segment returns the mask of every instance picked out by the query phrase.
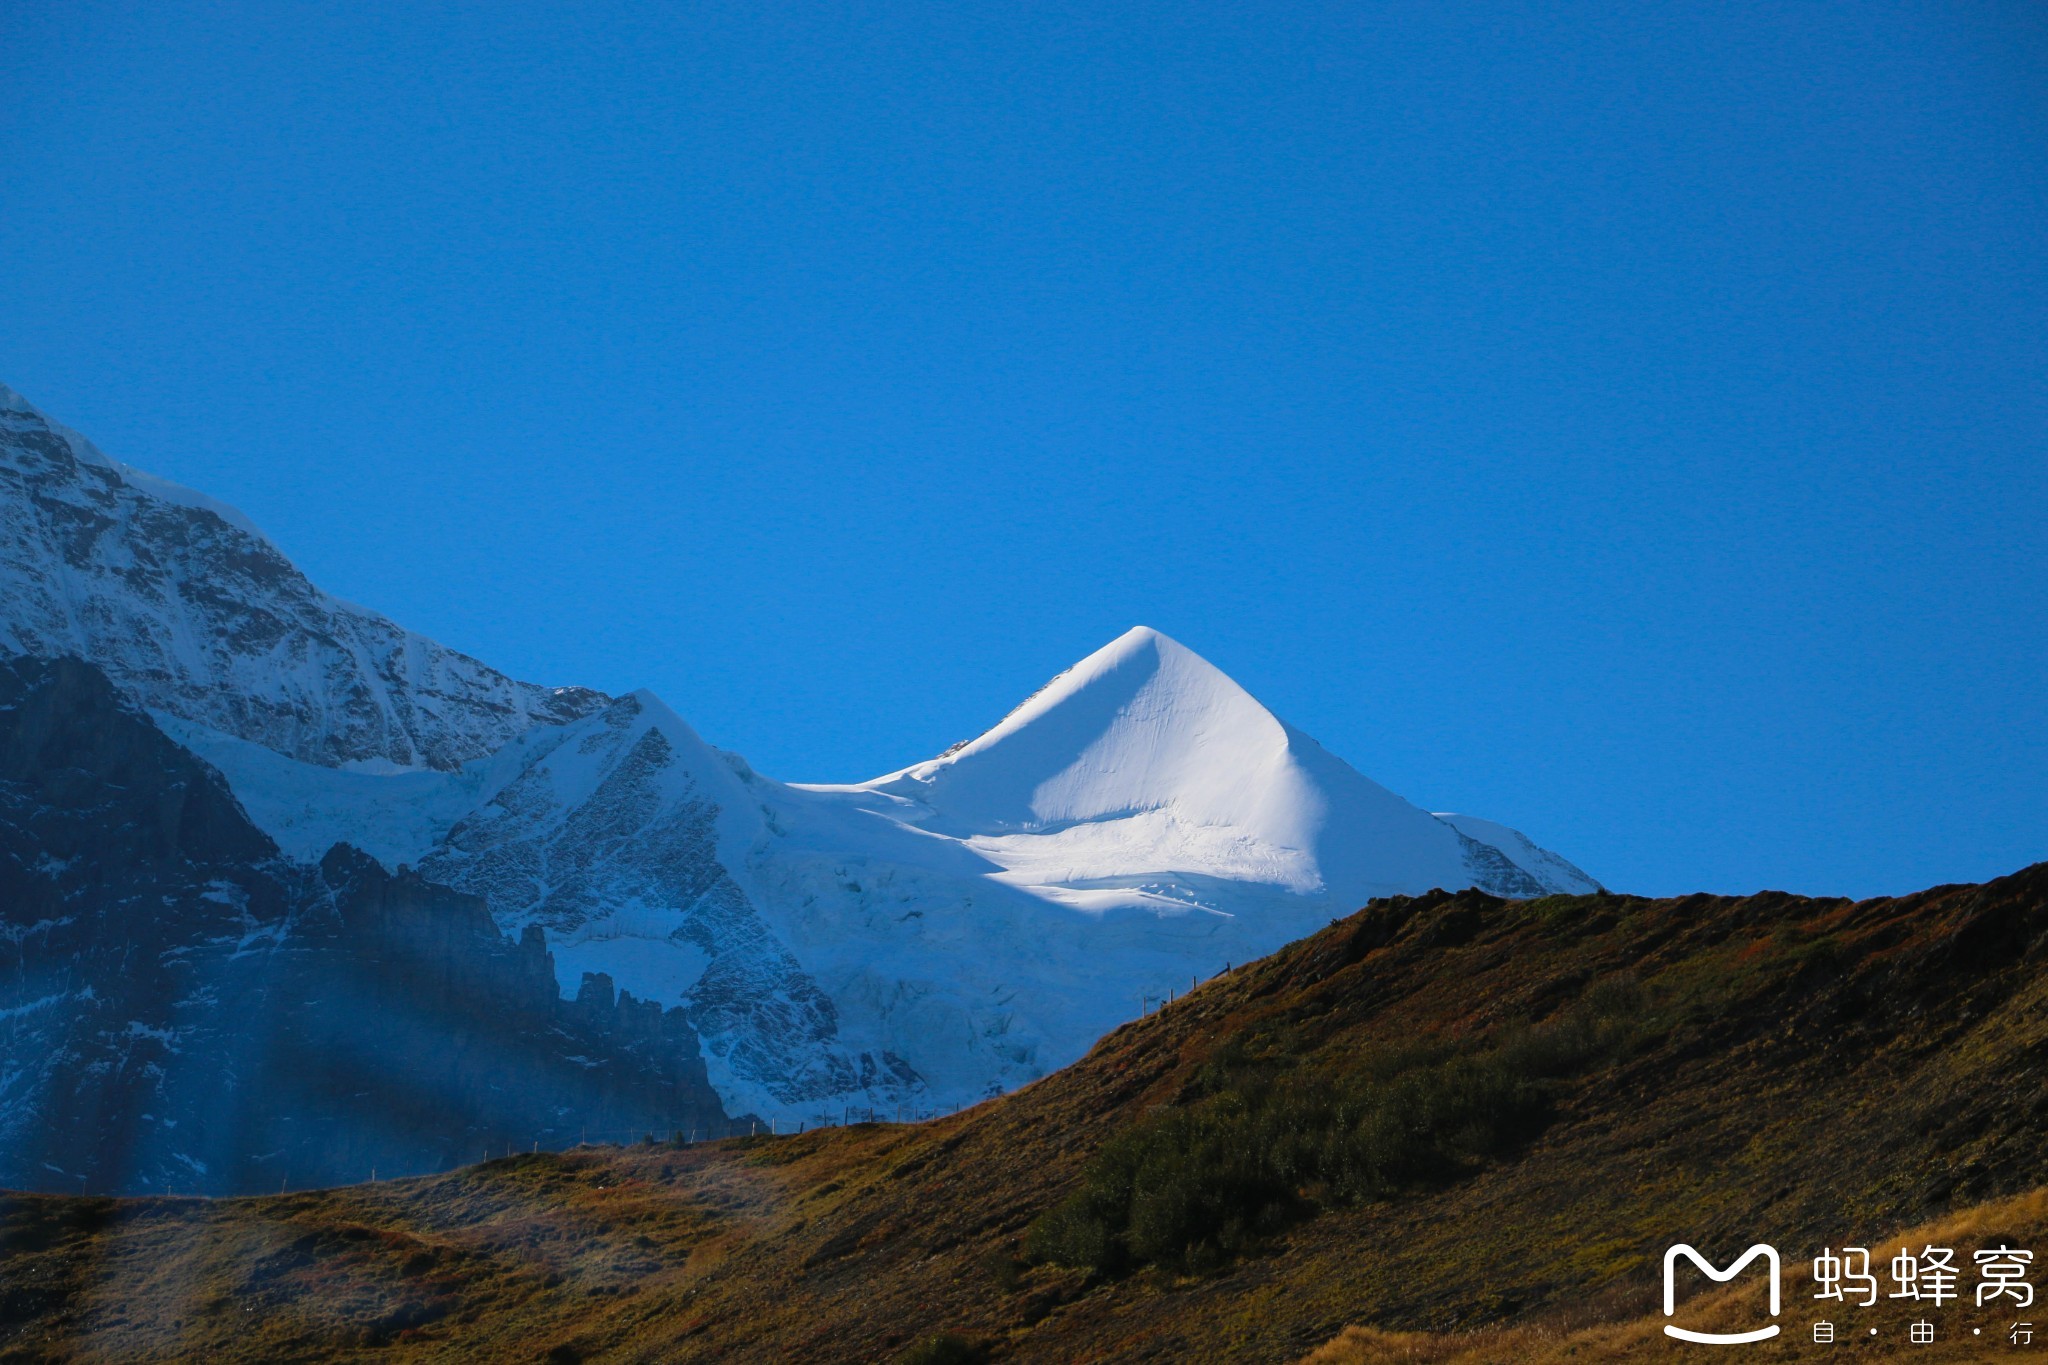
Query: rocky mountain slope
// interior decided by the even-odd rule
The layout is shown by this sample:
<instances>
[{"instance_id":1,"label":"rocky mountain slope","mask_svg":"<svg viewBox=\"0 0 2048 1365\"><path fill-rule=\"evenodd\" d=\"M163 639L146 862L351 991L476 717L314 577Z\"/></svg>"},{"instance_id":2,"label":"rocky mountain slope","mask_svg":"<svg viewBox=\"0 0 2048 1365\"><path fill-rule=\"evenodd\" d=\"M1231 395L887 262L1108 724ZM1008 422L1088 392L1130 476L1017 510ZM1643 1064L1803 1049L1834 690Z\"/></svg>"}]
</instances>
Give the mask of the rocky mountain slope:
<instances>
[{"instance_id":1,"label":"rocky mountain slope","mask_svg":"<svg viewBox=\"0 0 2048 1365\"><path fill-rule=\"evenodd\" d=\"M615 992L609 979L589 977L566 999L539 931L508 940L477 901L338 845L315 867L289 862L243 815L218 775L168 740L88 663L0 660L0 1125L0 1185L23 1188L232 1192L441 1169L511 1143L565 1145L585 1133L708 1128L725 1120L682 1012Z\"/></svg>"},{"instance_id":2,"label":"rocky mountain slope","mask_svg":"<svg viewBox=\"0 0 2048 1365\"><path fill-rule=\"evenodd\" d=\"M240 512L120 463L0 384L0 650L14 654L82 657L100 666L137 703L320 765L449 769L493 751L538 723L558 723L593 712L606 698L583 688L546 688L519 682L317 589Z\"/></svg>"},{"instance_id":3,"label":"rocky mountain slope","mask_svg":"<svg viewBox=\"0 0 2048 1365\"><path fill-rule=\"evenodd\" d=\"M568 1000L596 973L685 1023L722 1109L796 1124L857 1110L939 1112L1030 1081L1081 1055L1102 1033L1226 965L1260 956L1379 895L1474 885L1506 896L1595 890L1592 878L1503 825L1425 812L1375 784L1280 720L1200 655L1154 631L1136 628L1063 673L980 738L940 758L852 787L776 782L706 742L656 698L522 684L319 591L234 510L118 464L8 390L0 394L0 657L86 660L170 739L223 775L242 811L288 862L312 869L339 843L481 901L507 939L538 933Z\"/></svg>"},{"instance_id":4,"label":"rocky mountain slope","mask_svg":"<svg viewBox=\"0 0 2048 1365\"><path fill-rule=\"evenodd\" d=\"M1656 1353L1662 1249L1683 1239L1721 1258L1762 1239L1785 1253L1787 1355L1809 1319L1800 1269L1824 1246L1887 1248L1904 1236L1950 1237L1962 1253L2001 1242L2041 1250L2048 1150L2048 864L1991 883L1862 902L1770 895L1649 900L1602 894L1506 902L1475 891L1384 900L1107 1036L1082 1061L1017 1093L925 1125L864 1124L789 1137L517 1155L439 1177L239 1202L14 1197L0 1207L0 1284L7 1285L0 1359L544 1358L559 1361L1284 1361L1324 1347L1324 1361L1614 1359ZM1934 1311L1945 1335L1917 1359L1956 1359L2013 1315L1971 1299ZM1925 1307L1829 1305L1874 1356L1906 1351L1904 1324ZM1732 1288L1697 1301L1702 1324L1758 1310Z\"/></svg>"}]
</instances>

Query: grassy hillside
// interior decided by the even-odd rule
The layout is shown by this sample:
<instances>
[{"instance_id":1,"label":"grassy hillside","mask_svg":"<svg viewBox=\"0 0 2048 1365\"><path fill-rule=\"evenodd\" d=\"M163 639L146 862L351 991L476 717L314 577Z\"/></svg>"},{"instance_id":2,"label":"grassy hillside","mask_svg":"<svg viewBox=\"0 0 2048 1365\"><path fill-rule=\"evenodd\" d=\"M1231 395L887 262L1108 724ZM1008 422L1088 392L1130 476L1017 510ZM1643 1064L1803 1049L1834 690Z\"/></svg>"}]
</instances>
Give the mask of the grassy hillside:
<instances>
[{"instance_id":1,"label":"grassy hillside","mask_svg":"<svg viewBox=\"0 0 2048 1365\"><path fill-rule=\"evenodd\" d=\"M1988 884L1859 903L1780 896L1646 900L1608 895L1509 903L1474 892L1381 902L1107 1037L1084 1061L1017 1094L930 1125L881 1125L678 1148L663 1144L511 1157L433 1178L227 1202L8 1197L0 1220L0 1359L307 1359L339 1352L383 1359L1084 1360L1504 1359L1587 1332L1578 1360L1625 1352L1653 1335L1662 1248L1678 1238L1723 1255L1762 1238L1800 1255L1951 1217L2009 1218L2021 1237L2040 1231L2040 1203L1995 1204L2048 1182L2048 865Z\"/></svg>"},{"instance_id":2,"label":"grassy hillside","mask_svg":"<svg viewBox=\"0 0 2048 1365\"><path fill-rule=\"evenodd\" d=\"M1904 1359L1930 1363L1994 1359L2018 1345L2008 1331L2016 1319L2033 1322L2032 1350L2048 1352L2048 1315L2040 1307L2000 1314L1950 1306L1939 1314L1882 1299L1872 1308L1816 1309L1810 1263L1802 1259L1785 1264L1783 1331L1778 1339L1745 1348L1739 1359L1819 1359L1850 1351L1863 1360ZM1681 1346L1663 1336L1664 1315L1656 1310L1630 1320L1573 1324L1567 1316L1541 1323L1447 1333L1403 1332L1353 1327L1303 1359L1302 1365L1489 1365L1503 1360L1548 1365L1666 1356L1700 1359L1700 1347ZM1980 1247L2007 1243L2040 1251L2048 1242L2048 1189L1992 1201L1927 1225L1893 1231L1889 1245ZM1739 1332L1760 1324L1758 1282L1746 1279L1685 1302L1685 1325L1706 1331ZM1939 1322L1934 1342L1912 1343L1909 1327L1917 1319ZM1820 1318L1838 1328L1834 1344L1815 1344L1810 1328ZM2024 1351L2008 1358L2029 1359Z\"/></svg>"}]
</instances>

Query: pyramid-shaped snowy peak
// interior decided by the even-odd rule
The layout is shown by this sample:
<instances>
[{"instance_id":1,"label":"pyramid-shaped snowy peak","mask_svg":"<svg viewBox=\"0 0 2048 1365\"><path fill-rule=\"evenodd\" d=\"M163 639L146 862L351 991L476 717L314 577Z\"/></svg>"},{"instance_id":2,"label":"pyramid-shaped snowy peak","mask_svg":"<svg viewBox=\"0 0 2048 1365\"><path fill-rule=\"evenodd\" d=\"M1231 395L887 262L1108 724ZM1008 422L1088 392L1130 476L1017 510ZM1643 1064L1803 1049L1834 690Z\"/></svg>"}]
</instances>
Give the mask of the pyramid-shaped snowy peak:
<instances>
[{"instance_id":1,"label":"pyramid-shaped snowy peak","mask_svg":"<svg viewBox=\"0 0 2048 1365\"><path fill-rule=\"evenodd\" d=\"M1136 627L1084 659L1026 700L995 727L949 754L878 781L877 785L924 802L949 826L988 831L1055 826L1170 808L1191 823L1296 828L1313 816L1313 797L1290 758L1287 728L1234 681L1197 654L1150 627Z\"/></svg>"},{"instance_id":2,"label":"pyramid-shaped snowy peak","mask_svg":"<svg viewBox=\"0 0 2048 1365\"><path fill-rule=\"evenodd\" d=\"M1547 890L1506 856L1379 786L1282 721L1202 656L1155 630L1138 626L1059 675L992 729L947 755L874 780L865 787L912 803L914 823L935 833L970 839L1025 880L1097 885L1147 875L1179 874L1203 881L1256 882L1353 906L1372 896L1478 883L1525 895Z\"/></svg>"}]
</instances>

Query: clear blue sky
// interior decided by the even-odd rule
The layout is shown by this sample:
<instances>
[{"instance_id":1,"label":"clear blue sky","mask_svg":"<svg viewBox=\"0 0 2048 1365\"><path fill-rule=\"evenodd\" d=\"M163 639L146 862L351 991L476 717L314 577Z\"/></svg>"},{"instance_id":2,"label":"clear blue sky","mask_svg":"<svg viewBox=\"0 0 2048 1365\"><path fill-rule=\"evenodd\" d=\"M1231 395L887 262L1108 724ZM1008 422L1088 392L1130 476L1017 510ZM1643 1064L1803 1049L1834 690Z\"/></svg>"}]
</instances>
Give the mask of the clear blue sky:
<instances>
[{"instance_id":1,"label":"clear blue sky","mask_svg":"<svg viewBox=\"0 0 2048 1365\"><path fill-rule=\"evenodd\" d=\"M1418 804L1506 819L1623 889L1880 892L1993 875L2048 856L2048 9L2015 3L706 5L14 3L0 4L0 376L122 457L243 506L323 585L525 677L660 692L712 740L791 780L852 780L918 759L983 728L1058 668L1140 621L1199 649L1296 725Z\"/></svg>"}]
</instances>

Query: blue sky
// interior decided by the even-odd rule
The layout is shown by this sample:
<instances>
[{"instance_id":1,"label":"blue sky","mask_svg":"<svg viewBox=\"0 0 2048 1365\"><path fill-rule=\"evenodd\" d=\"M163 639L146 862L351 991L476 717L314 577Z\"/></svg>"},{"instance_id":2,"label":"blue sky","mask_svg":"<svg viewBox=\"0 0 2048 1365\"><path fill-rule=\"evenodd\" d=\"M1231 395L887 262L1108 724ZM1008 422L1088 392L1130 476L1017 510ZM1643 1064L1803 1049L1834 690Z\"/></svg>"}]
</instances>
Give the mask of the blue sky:
<instances>
[{"instance_id":1,"label":"blue sky","mask_svg":"<svg viewBox=\"0 0 2048 1365\"><path fill-rule=\"evenodd\" d=\"M981 730L1057 669L1140 621L1203 652L1289 720L1415 802L1508 820L1622 889L1876 893L1993 875L2048 856L2048 593L2048 12L2026 3L1545 4L1468 5L8 5L0 9L0 377L123 458L243 506L323 585L525 677L660 692L709 738L792 780L856 780Z\"/></svg>"}]
</instances>

